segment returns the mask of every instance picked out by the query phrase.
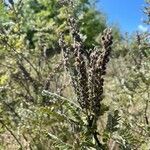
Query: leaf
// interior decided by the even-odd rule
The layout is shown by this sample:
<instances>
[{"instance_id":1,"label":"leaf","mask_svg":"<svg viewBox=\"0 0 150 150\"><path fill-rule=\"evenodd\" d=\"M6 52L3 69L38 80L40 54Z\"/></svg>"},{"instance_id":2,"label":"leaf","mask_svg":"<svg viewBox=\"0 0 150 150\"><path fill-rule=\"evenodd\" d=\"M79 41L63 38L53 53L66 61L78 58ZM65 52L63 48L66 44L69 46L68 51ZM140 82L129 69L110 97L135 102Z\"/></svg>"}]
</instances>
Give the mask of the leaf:
<instances>
[{"instance_id":1,"label":"leaf","mask_svg":"<svg viewBox=\"0 0 150 150\"><path fill-rule=\"evenodd\" d=\"M68 148L73 148L73 146L69 144L64 142L56 136L50 133L47 133L48 137L52 139L58 143L60 143L62 148L62 146L64 146Z\"/></svg>"},{"instance_id":2,"label":"leaf","mask_svg":"<svg viewBox=\"0 0 150 150\"><path fill-rule=\"evenodd\" d=\"M119 112L120 111L116 110L112 113L111 111L108 115L108 118L106 128L106 130L110 132L114 132L118 130L119 121L120 119Z\"/></svg>"}]
</instances>

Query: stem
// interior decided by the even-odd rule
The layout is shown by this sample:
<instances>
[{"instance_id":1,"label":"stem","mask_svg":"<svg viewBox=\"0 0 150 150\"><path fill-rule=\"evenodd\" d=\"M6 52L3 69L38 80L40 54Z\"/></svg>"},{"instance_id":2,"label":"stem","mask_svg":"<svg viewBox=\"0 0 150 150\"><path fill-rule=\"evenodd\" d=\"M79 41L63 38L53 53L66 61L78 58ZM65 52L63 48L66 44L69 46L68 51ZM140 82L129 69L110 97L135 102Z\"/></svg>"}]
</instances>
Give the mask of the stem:
<instances>
[{"instance_id":1,"label":"stem","mask_svg":"<svg viewBox=\"0 0 150 150\"><path fill-rule=\"evenodd\" d=\"M96 126L97 118L98 117L92 116L88 116L88 127L90 131L91 129L91 132L98 146L98 149L100 150L104 150L104 147L101 143L98 138L99 133L95 130L97 130L97 124Z\"/></svg>"},{"instance_id":2,"label":"stem","mask_svg":"<svg viewBox=\"0 0 150 150\"><path fill-rule=\"evenodd\" d=\"M100 142L97 136L98 134L99 133L95 131L93 134L95 140L98 146L99 150L104 150L104 147Z\"/></svg>"}]
</instances>

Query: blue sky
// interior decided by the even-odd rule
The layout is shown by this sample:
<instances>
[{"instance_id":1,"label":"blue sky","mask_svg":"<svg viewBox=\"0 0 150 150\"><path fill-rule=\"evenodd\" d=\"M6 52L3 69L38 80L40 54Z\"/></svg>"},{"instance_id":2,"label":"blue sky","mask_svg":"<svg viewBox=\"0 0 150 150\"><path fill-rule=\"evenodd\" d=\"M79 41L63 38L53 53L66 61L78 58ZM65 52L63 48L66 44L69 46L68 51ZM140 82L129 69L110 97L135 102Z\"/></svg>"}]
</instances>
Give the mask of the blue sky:
<instances>
[{"instance_id":1,"label":"blue sky","mask_svg":"<svg viewBox=\"0 0 150 150\"><path fill-rule=\"evenodd\" d=\"M109 21L109 23L113 23L117 24L120 28L122 32L127 32L131 33L137 30L144 31L148 30L148 27L144 24L143 23L144 16L145 16L143 12L142 13L142 9L144 6L145 5L144 0L99 0L98 5L98 9L103 11L106 14Z\"/></svg>"}]
</instances>

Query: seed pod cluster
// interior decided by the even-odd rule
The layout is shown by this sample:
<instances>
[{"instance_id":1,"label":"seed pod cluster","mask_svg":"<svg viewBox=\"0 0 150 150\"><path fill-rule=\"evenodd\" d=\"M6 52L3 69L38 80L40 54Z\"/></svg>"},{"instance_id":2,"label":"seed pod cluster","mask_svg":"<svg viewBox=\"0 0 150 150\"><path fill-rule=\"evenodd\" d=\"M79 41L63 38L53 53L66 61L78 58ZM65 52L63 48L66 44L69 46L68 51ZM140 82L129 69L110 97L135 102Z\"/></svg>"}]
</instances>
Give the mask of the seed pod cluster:
<instances>
[{"instance_id":1,"label":"seed pod cluster","mask_svg":"<svg viewBox=\"0 0 150 150\"><path fill-rule=\"evenodd\" d=\"M85 49L83 48L85 47L79 32L76 21L73 17L69 19L70 32L74 42L73 43L70 48L66 46L62 46L62 44L61 43L65 43L63 39L60 43L60 46L63 52L64 59L68 61L70 63L65 63L67 70L69 70L72 81L78 101L82 108L86 110L86 112L90 112L90 114L95 114L93 115L100 116L101 102L103 99L103 91L104 77L103 77L106 73L106 64L108 63L111 50L112 40L113 40L112 36L111 31L110 29L106 29L103 34L101 40L102 48L102 52L98 49L96 48L92 50L88 56L85 54L87 54ZM68 49L73 49L73 54L71 51L67 51L67 49L70 50ZM71 64L72 60L70 59L73 59L75 63ZM70 58L69 58L72 54L74 56Z\"/></svg>"},{"instance_id":2,"label":"seed pod cluster","mask_svg":"<svg viewBox=\"0 0 150 150\"><path fill-rule=\"evenodd\" d=\"M88 90L88 78L87 74L88 76L87 72L86 63L84 59L83 55L80 50L81 49L79 44L78 46L77 44L76 48L77 54L75 61L75 67L77 74L77 82L76 80L78 87L78 91L79 103L81 104L82 108L84 108L88 109L89 105L89 100L88 95L89 97Z\"/></svg>"},{"instance_id":3,"label":"seed pod cluster","mask_svg":"<svg viewBox=\"0 0 150 150\"><path fill-rule=\"evenodd\" d=\"M103 89L104 79L103 77L106 73L106 64L107 64L109 60L109 56L111 51L111 47L113 38L112 39L111 31L110 29L106 29L103 34L102 39L101 37L102 48L102 52L101 52L98 50L97 49L92 52L90 56L90 65L89 78L89 82L90 98L91 96L90 100L92 101L92 109L94 113L98 115L100 111L100 102L102 101L103 97Z\"/></svg>"}]
</instances>

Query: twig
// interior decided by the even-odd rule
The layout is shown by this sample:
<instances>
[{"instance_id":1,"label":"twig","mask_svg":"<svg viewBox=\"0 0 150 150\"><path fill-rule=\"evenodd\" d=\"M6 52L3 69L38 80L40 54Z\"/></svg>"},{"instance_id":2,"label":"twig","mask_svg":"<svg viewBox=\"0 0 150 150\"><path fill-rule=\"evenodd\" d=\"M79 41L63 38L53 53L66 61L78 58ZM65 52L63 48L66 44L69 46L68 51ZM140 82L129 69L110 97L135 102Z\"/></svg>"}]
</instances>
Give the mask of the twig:
<instances>
[{"instance_id":1,"label":"twig","mask_svg":"<svg viewBox=\"0 0 150 150\"><path fill-rule=\"evenodd\" d=\"M20 146L21 149L23 149L23 147L21 143L15 135L7 126L1 119L0 122L7 130L8 131L9 131L12 136L13 136L16 141Z\"/></svg>"},{"instance_id":2,"label":"twig","mask_svg":"<svg viewBox=\"0 0 150 150\"><path fill-rule=\"evenodd\" d=\"M33 68L39 77L39 73L40 74L36 68L37 67L34 67L32 63L21 53L18 53L15 49L15 48L10 45L6 39L6 36L5 38L4 36L3 41L9 48L15 52L15 55L16 53L19 60L20 60L19 54L32 68ZM4 31L3 34L6 34Z\"/></svg>"},{"instance_id":3,"label":"twig","mask_svg":"<svg viewBox=\"0 0 150 150\"><path fill-rule=\"evenodd\" d=\"M149 120L148 119L147 112L148 108L149 100L146 100L146 105L144 113L146 124L149 125Z\"/></svg>"}]
</instances>

